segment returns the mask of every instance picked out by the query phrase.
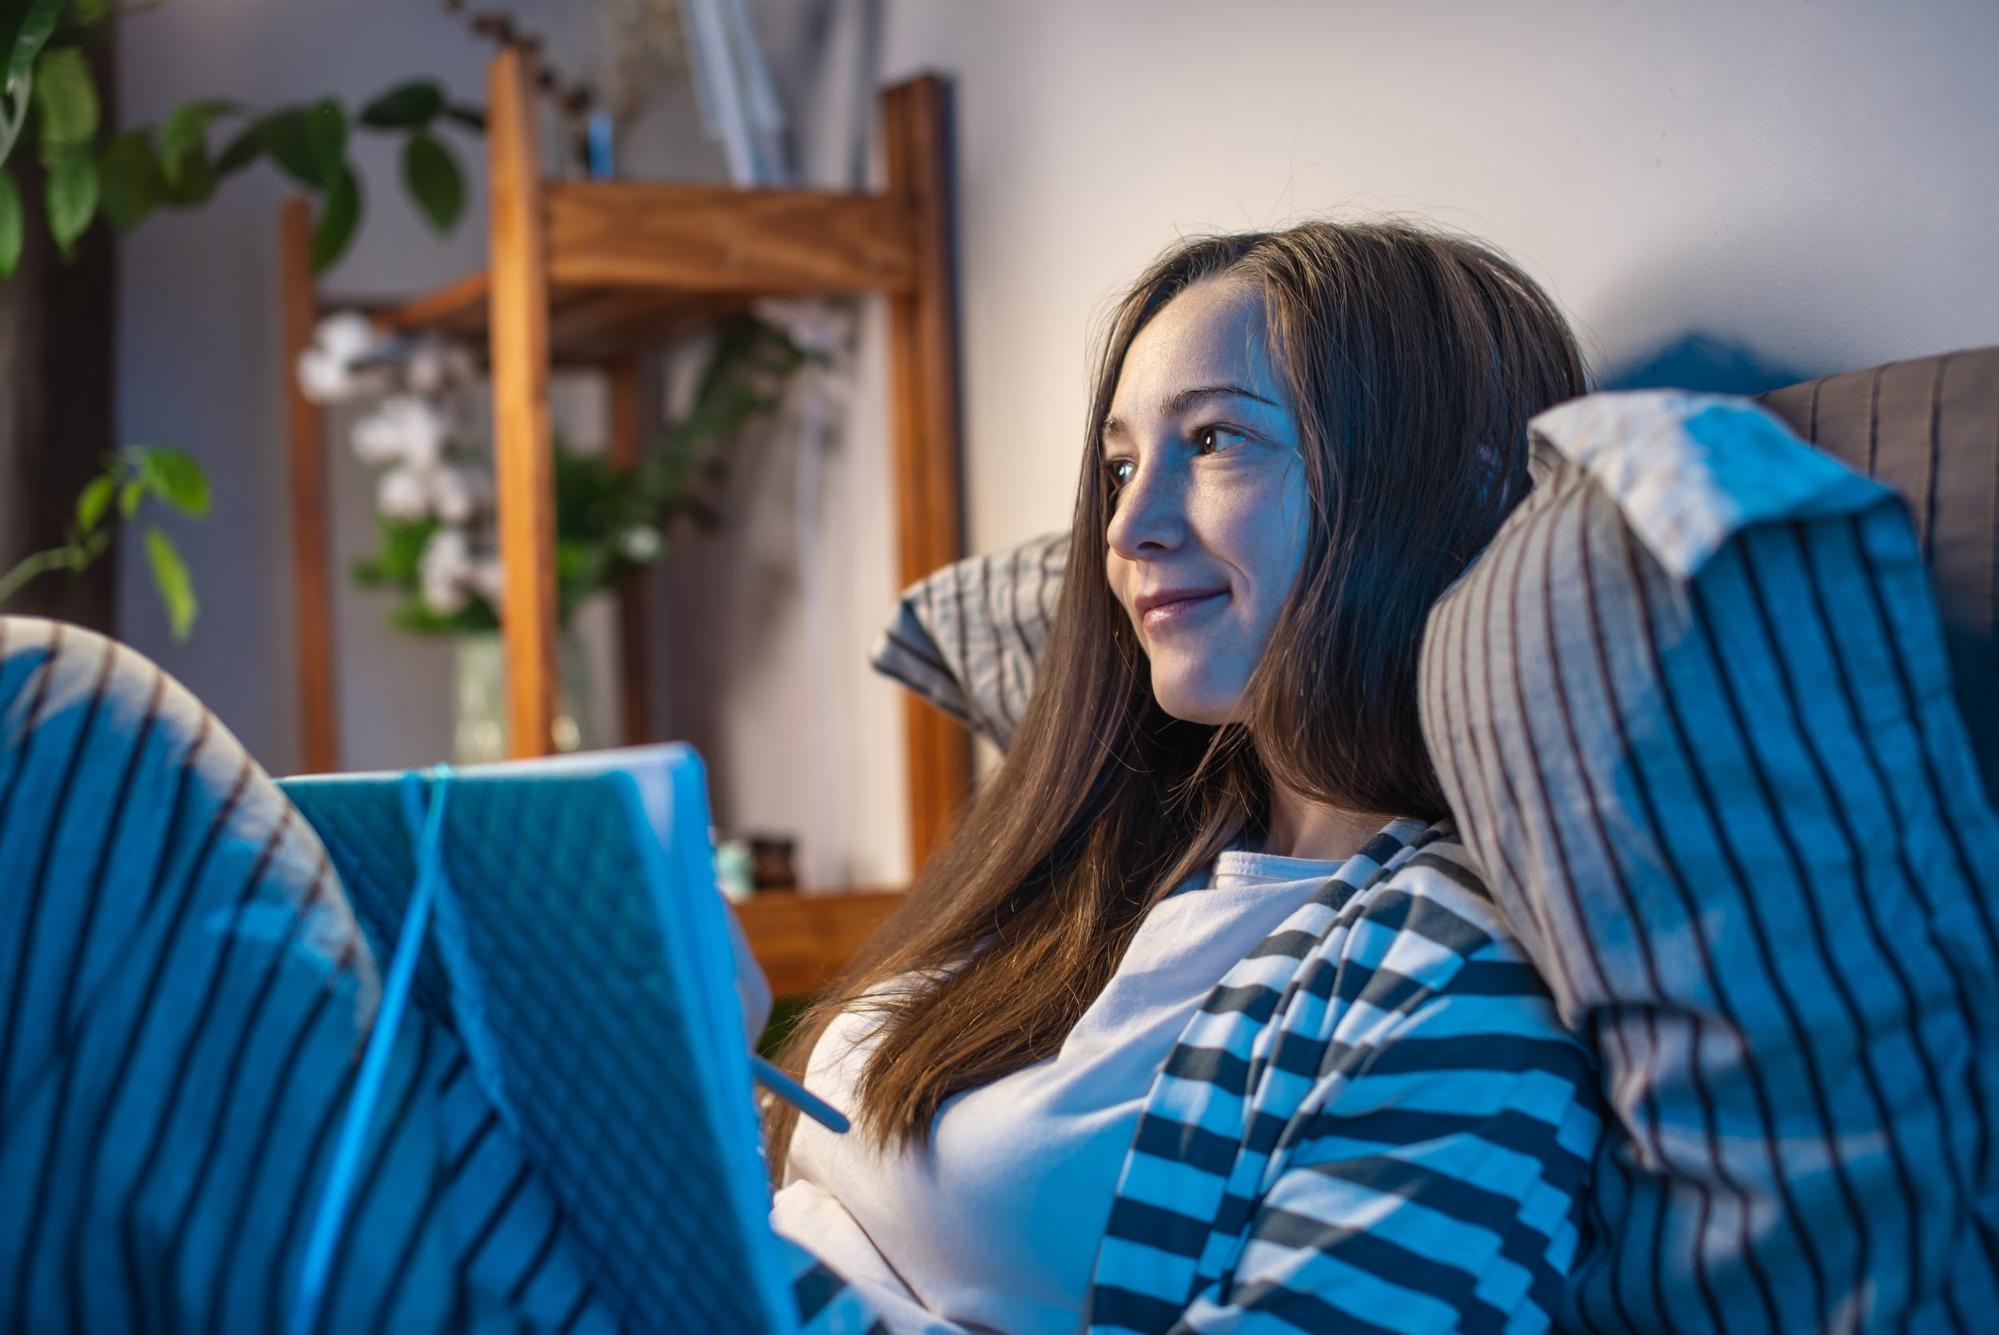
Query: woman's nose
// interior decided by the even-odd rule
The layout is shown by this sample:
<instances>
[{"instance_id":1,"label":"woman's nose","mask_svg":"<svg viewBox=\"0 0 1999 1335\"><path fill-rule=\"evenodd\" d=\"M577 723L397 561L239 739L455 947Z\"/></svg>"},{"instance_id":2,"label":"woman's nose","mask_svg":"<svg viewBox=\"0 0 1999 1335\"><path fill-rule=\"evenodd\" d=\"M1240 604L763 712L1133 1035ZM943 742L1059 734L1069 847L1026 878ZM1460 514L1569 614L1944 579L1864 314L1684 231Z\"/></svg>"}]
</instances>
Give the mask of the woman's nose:
<instances>
[{"instance_id":1,"label":"woman's nose","mask_svg":"<svg viewBox=\"0 0 1999 1335\"><path fill-rule=\"evenodd\" d=\"M1156 465L1142 465L1116 496L1107 532L1108 545L1118 556L1131 560L1173 549L1184 539L1186 528L1185 489L1167 470Z\"/></svg>"}]
</instances>

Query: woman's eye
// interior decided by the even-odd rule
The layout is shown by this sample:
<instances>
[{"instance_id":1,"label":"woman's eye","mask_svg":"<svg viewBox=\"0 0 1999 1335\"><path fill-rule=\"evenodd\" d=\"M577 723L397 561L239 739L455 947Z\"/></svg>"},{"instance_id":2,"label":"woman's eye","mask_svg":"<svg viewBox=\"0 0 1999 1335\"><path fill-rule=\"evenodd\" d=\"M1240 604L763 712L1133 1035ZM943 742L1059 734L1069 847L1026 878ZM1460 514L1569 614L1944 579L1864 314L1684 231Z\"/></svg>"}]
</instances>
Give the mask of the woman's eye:
<instances>
[{"instance_id":1,"label":"woman's eye","mask_svg":"<svg viewBox=\"0 0 1999 1335\"><path fill-rule=\"evenodd\" d=\"M1105 472L1115 493L1131 480L1132 472L1135 468L1135 463L1132 459L1122 458L1107 460L1104 465Z\"/></svg>"},{"instance_id":2,"label":"woman's eye","mask_svg":"<svg viewBox=\"0 0 1999 1335\"><path fill-rule=\"evenodd\" d=\"M1246 434L1231 427L1220 425L1211 425L1194 429L1191 437L1201 453L1218 453L1237 447L1247 439Z\"/></svg>"}]
</instances>

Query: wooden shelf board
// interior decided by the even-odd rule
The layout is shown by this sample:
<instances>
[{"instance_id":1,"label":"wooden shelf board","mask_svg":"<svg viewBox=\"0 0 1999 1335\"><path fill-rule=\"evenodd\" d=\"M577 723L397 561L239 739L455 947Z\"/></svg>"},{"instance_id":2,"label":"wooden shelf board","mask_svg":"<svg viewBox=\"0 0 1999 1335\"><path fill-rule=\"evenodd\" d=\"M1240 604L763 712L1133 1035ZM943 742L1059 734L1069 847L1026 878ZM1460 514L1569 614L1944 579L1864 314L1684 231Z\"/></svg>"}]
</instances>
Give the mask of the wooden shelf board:
<instances>
[{"instance_id":1,"label":"wooden shelf board","mask_svg":"<svg viewBox=\"0 0 1999 1335\"><path fill-rule=\"evenodd\" d=\"M549 249L550 351L555 364L603 365L708 322L746 310L757 298L873 292L904 294L912 288L916 262L913 207L892 196L802 191L746 190L652 182L547 182L543 190ZM433 331L483 345L489 334L490 275L480 270L400 304L362 303L382 327L408 332Z\"/></svg>"},{"instance_id":2,"label":"wooden shelf board","mask_svg":"<svg viewBox=\"0 0 1999 1335\"><path fill-rule=\"evenodd\" d=\"M901 891L873 889L805 894L789 891L765 890L734 906L752 951L761 966L775 996L799 996L819 991L836 979L878 927L904 899Z\"/></svg>"},{"instance_id":3,"label":"wooden shelf board","mask_svg":"<svg viewBox=\"0 0 1999 1335\"><path fill-rule=\"evenodd\" d=\"M558 286L578 282L741 297L910 292L915 286L918 260L915 201L898 195L721 187L673 182L550 182L544 185L551 279Z\"/></svg>"}]
</instances>

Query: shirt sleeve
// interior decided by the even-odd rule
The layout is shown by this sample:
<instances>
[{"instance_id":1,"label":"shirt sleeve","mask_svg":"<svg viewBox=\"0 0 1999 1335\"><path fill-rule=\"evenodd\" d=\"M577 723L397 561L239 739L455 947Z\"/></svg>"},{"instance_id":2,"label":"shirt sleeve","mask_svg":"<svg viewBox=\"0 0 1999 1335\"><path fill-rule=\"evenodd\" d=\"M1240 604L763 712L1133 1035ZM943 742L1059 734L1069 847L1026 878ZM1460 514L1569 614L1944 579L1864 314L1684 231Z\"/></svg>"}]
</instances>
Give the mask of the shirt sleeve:
<instances>
[{"instance_id":1,"label":"shirt sleeve","mask_svg":"<svg viewBox=\"0 0 1999 1335\"><path fill-rule=\"evenodd\" d=\"M1233 1271L1196 1294L1174 1328L1185 1333L1294 1328L1313 1331L1538 1330L1558 1320L1576 1250L1589 1164L1600 1126L1589 1059L1564 1033L1538 979L1510 942L1495 939L1475 954L1437 991L1378 967L1338 1027L1317 1103L1309 1104L1283 1133L1294 1149L1249 1214L1243 1250Z\"/></svg>"}]
</instances>

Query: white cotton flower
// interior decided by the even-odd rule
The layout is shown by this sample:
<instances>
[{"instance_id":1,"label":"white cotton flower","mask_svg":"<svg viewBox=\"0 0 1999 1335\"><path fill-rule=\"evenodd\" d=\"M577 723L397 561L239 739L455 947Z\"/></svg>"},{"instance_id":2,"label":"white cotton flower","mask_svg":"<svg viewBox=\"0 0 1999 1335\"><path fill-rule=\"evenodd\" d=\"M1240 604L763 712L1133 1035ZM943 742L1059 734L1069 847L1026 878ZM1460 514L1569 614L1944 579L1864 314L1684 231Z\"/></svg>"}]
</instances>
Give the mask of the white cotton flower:
<instances>
[{"instance_id":1,"label":"white cotton flower","mask_svg":"<svg viewBox=\"0 0 1999 1335\"><path fill-rule=\"evenodd\" d=\"M430 504L439 518L449 524L464 524L472 518L476 510L476 504L467 469L445 464L427 474Z\"/></svg>"},{"instance_id":2,"label":"white cotton flower","mask_svg":"<svg viewBox=\"0 0 1999 1335\"><path fill-rule=\"evenodd\" d=\"M356 419L352 429L350 440L356 456L365 464L377 466L402 460L404 430L401 416L385 402Z\"/></svg>"},{"instance_id":3,"label":"white cotton flower","mask_svg":"<svg viewBox=\"0 0 1999 1335\"><path fill-rule=\"evenodd\" d=\"M628 560L642 564L656 560L664 549L660 533L654 528L643 525L633 525L620 532L617 538L619 553Z\"/></svg>"},{"instance_id":4,"label":"white cotton flower","mask_svg":"<svg viewBox=\"0 0 1999 1335\"><path fill-rule=\"evenodd\" d=\"M371 466L397 462L422 470L434 469L440 462L449 439L450 423L445 413L432 402L413 394L397 394L386 399L354 425L353 446L358 457Z\"/></svg>"},{"instance_id":5,"label":"white cotton flower","mask_svg":"<svg viewBox=\"0 0 1999 1335\"><path fill-rule=\"evenodd\" d=\"M341 361L350 362L358 361L370 354L381 340L381 336L368 318L358 312L344 311L325 316L314 329L313 344Z\"/></svg>"},{"instance_id":6,"label":"white cotton flower","mask_svg":"<svg viewBox=\"0 0 1999 1335\"><path fill-rule=\"evenodd\" d=\"M363 368L359 365L376 351L382 337L366 317L354 312L338 312L323 319L315 329L312 343L300 354L296 368L300 390L310 400L319 404L338 403L385 387L385 380L380 368Z\"/></svg>"},{"instance_id":7,"label":"white cotton flower","mask_svg":"<svg viewBox=\"0 0 1999 1335\"><path fill-rule=\"evenodd\" d=\"M460 583L452 579L435 578L426 574L420 581L420 594L425 605L434 613L440 616L451 616L463 609L469 600L467 593Z\"/></svg>"},{"instance_id":8,"label":"white cotton flower","mask_svg":"<svg viewBox=\"0 0 1999 1335\"><path fill-rule=\"evenodd\" d=\"M416 341L409 352L404 369L405 382L413 392L424 395L435 395L451 388L469 383L476 375L476 367L470 353L462 346L433 335L426 335Z\"/></svg>"},{"instance_id":9,"label":"white cotton flower","mask_svg":"<svg viewBox=\"0 0 1999 1335\"><path fill-rule=\"evenodd\" d=\"M427 541L421 561L458 577L465 575L472 567L470 538L462 528L446 525L440 527Z\"/></svg>"},{"instance_id":10,"label":"white cotton flower","mask_svg":"<svg viewBox=\"0 0 1999 1335\"><path fill-rule=\"evenodd\" d=\"M437 530L430 538L419 561L419 583L422 599L431 610L441 616L449 616L462 609L467 601L467 584L475 569L466 535L461 529L446 526Z\"/></svg>"},{"instance_id":11,"label":"white cotton flower","mask_svg":"<svg viewBox=\"0 0 1999 1335\"><path fill-rule=\"evenodd\" d=\"M504 567L498 558L494 556L472 562L469 582L474 591L484 598L496 613L501 610L505 585Z\"/></svg>"},{"instance_id":12,"label":"white cotton flower","mask_svg":"<svg viewBox=\"0 0 1999 1335\"><path fill-rule=\"evenodd\" d=\"M300 391L306 399L315 404L330 404L344 400L350 392L351 375L347 367L316 347L307 347L298 357L296 370Z\"/></svg>"},{"instance_id":13,"label":"white cotton flower","mask_svg":"<svg viewBox=\"0 0 1999 1335\"><path fill-rule=\"evenodd\" d=\"M439 466L449 441L451 426L448 416L437 403L413 395L398 395L394 401L399 403L403 421L403 458L414 466L427 469Z\"/></svg>"},{"instance_id":14,"label":"white cotton flower","mask_svg":"<svg viewBox=\"0 0 1999 1335\"><path fill-rule=\"evenodd\" d=\"M376 501L378 511L387 518L403 521L418 521L431 513L432 499L431 479L423 472L405 465L390 469L378 481Z\"/></svg>"}]
</instances>

